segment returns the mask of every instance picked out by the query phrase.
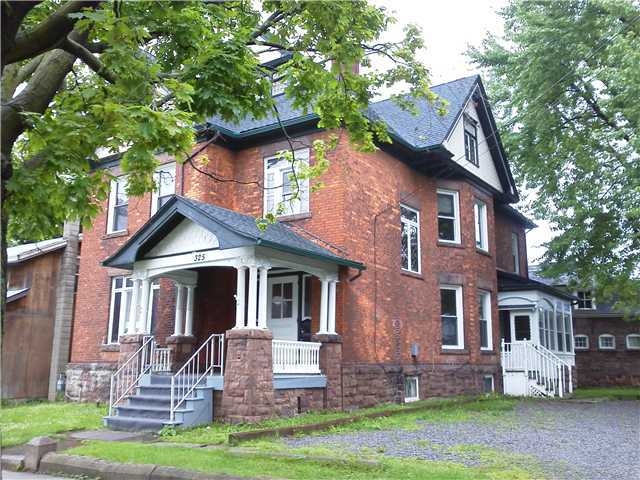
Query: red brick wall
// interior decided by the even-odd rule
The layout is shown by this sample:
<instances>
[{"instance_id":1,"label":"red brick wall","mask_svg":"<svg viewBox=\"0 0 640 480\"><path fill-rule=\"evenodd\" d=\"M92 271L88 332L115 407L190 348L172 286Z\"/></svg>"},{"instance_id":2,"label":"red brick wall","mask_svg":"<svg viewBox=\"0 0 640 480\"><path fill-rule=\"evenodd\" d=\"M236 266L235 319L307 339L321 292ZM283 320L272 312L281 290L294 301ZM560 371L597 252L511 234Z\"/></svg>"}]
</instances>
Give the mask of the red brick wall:
<instances>
[{"instance_id":1,"label":"red brick wall","mask_svg":"<svg viewBox=\"0 0 640 480\"><path fill-rule=\"evenodd\" d=\"M584 316L584 312L573 316L574 330L574 335L589 335L589 350L575 349L575 357L578 379L580 387L597 386L622 386L627 385L640 386L640 350L630 350L626 348L626 334L640 334L640 321L625 321L621 318L600 318ZM598 337L602 334L611 334L615 336L615 350L599 350L598 345Z\"/></svg>"},{"instance_id":2,"label":"red brick wall","mask_svg":"<svg viewBox=\"0 0 640 480\"><path fill-rule=\"evenodd\" d=\"M524 227L518 222L504 214L499 212L495 212L496 258L497 268L509 272L515 272L515 268L513 263L511 245L511 239L512 233L518 234L518 242L520 262L520 274L525 277L528 277L528 267L527 254L526 233Z\"/></svg>"}]
</instances>

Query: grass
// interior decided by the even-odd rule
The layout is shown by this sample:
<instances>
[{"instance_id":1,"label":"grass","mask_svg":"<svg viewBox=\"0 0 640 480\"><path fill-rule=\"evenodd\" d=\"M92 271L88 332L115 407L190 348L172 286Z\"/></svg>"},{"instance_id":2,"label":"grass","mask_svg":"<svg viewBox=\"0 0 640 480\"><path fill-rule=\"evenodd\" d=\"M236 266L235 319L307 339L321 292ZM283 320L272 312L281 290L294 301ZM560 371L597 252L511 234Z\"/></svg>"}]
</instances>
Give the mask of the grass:
<instances>
[{"instance_id":1,"label":"grass","mask_svg":"<svg viewBox=\"0 0 640 480\"><path fill-rule=\"evenodd\" d=\"M419 427L419 421L433 422L438 421L465 421L470 419L491 421L502 417L505 412L513 410L517 400L498 397L480 398L470 403L461 403L464 397L454 399L435 399L412 403L407 406L440 407L416 412L401 413L406 405L390 404L359 410L353 413L343 412L312 412L289 418L280 418L264 421L256 424L232 425L219 423L183 430L166 429L162 435L163 440L175 443L184 443L208 445L221 445L226 443L230 432L249 431L270 428L287 427L318 423L352 416L384 411L393 412L392 416L377 418L367 418L344 425L331 427L319 433L333 433L366 430L378 430L392 428L414 429Z\"/></svg>"},{"instance_id":2,"label":"grass","mask_svg":"<svg viewBox=\"0 0 640 480\"><path fill-rule=\"evenodd\" d=\"M467 467L455 463L379 457L379 465L368 465L356 461L354 456L342 456L343 461L339 462L332 460L323 461L275 457L270 457L268 452L239 457L224 449L213 449L187 448L176 446L168 447L150 444L89 441L67 453L88 456L124 463L140 463L172 466L209 473L214 473L250 477L268 476L286 479L297 479L332 480L336 478L355 480L423 480L517 479L526 480L541 477L537 473L533 475L523 468L510 465L506 461L495 462L475 467Z\"/></svg>"},{"instance_id":3,"label":"grass","mask_svg":"<svg viewBox=\"0 0 640 480\"><path fill-rule=\"evenodd\" d=\"M80 429L94 429L102 427L102 418L106 413L106 407L98 407L94 404L86 403L56 402L31 402L22 404L3 406L0 415L0 421L1 443L3 447L7 447L22 444L38 436L50 435Z\"/></svg>"},{"instance_id":4,"label":"grass","mask_svg":"<svg viewBox=\"0 0 640 480\"><path fill-rule=\"evenodd\" d=\"M591 388L578 388L573 393L573 398L578 399L582 399L605 398L611 400L640 400L640 387L595 387Z\"/></svg>"}]
</instances>

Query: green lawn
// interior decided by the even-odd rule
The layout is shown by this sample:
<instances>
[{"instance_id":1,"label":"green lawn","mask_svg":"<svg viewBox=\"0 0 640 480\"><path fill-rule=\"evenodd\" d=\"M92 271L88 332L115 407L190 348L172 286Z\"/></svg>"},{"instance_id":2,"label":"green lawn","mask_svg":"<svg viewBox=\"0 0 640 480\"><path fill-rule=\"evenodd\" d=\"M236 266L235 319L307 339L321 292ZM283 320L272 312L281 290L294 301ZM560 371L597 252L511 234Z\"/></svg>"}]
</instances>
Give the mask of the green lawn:
<instances>
[{"instance_id":1,"label":"green lawn","mask_svg":"<svg viewBox=\"0 0 640 480\"><path fill-rule=\"evenodd\" d=\"M52 403L46 402L31 402L12 406L2 406L0 413L0 422L1 442L2 446L7 447L24 443L35 437L82 429L94 429L102 427L102 418L106 413L106 408L87 403L56 402Z\"/></svg>"},{"instance_id":2,"label":"green lawn","mask_svg":"<svg viewBox=\"0 0 640 480\"><path fill-rule=\"evenodd\" d=\"M90 456L118 462L154 464L212 473L251 477L267 476L285 479L295 479L332 480L337 478L355 480L428 480L537 479L541 478L539 472L531 473L520 467L514 466L505 458L475 467L467 467L455 463L379 457L380 465L368 465L355 461L355 457L342 457L344 461L313 461L305 459L282 458L270 456L268 452L260 452L250 456L238 456L224 449L216 449L212 450L122 442L104 442L90 441L66 453Z\"/></svg>"},{"instance_id":3,"label":"green lawn","mask_svg":"<svg viewBox=\"0 0 640 480\"><path fill-rule=\"evenodd\" d=\"M578 388L573 393L573 398L580 399L605 398L612 400L640 400L640 387L594 387L592 388Z\"/></svg>"}]
</instances>

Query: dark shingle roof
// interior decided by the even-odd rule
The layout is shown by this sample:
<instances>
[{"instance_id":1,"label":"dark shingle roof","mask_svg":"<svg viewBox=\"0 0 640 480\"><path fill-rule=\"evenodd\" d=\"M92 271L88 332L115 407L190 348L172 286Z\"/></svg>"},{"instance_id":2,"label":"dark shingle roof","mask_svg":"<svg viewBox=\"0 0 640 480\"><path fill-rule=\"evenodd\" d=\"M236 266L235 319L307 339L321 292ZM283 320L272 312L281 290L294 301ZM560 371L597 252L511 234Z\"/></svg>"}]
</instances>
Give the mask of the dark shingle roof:
<instances>
[{"instance_id":1,"label":"dark shingle roof","mask_svg":"<svg viewBox=\"0 0 640 480\"><path fill-rule=\"evenodd\" d=\"M559 298L562 298L570 301L575 300L575 297L562 290L545 283L529 278L524 277L513 273L498 270L498 291L504 291L537 290L546 292Z\"/></svg>"},{"instance_id":2,"label":"dark shingle roof","mask_svg":"<svg viewBox=\"0 0 640 480\"><path fill-rule=\"evenodd\" d=\"M255 217L243 214L214 205L175 195L115 253L102 263L106 266L131 269L135 261L139 260L173 228L181 218L188 218L216 235L219 241L219 249L226 249L245 246L261 246L364 270L363 264L342 257L296 233L287 225L280 222L268 225L264 231L258 228Z\"/></svg>"},{"instance_id":3,"label":"dark shingle roof","mask_svg":"<svg viewBox=\"0 0 640 480\"><path fill-rule=\"evenodd\" d=\"M432 91L448 102L446 115L440 117L433 105L425 100L416 100L415 104L418 111L416 115L402 108L390 99L379 101L371 104L367 110L367 116L372 120L381 120L386 123L391 134L414 149L421 150L442 144L453 126L479 78L474 75L431 87ZM207 125L221 130L228 135L236 137L248 136L257 132L279 127L275 115L272 114L262 119L246 118L238 122L229 122L217 117L212 117L207 120ZM319 118L313 112L293 108L290 100L281 94L274 99L284 125Z\"/></svg>"}]
</instances>

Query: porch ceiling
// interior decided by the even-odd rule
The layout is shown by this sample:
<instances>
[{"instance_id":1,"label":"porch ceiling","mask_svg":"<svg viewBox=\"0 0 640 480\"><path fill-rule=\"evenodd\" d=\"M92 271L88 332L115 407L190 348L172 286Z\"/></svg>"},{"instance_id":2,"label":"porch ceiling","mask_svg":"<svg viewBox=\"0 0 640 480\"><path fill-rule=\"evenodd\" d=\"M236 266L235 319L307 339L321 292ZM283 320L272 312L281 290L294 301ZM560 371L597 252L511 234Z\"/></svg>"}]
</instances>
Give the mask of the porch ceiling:
<instances>
[{"instance_id":1,"label":"porch ceiling","mask_svg":"<svg viewBox=\"0 0 640 480\"><path fill-rule=\"evenodd\" d=\"M258 228L254 217L180 196L174 196L137 232L114 254L102 262L104 266L127 269L133 269L134 262L151 258L159 251L170 251L171 255L192 252L208 248L223 250L241 247L253 247L258 246L333 264L356 268L361 270L365 268L363 264L339 256L292 231L286 224L280 223L271 224L263 231ZM185 219L191 220L202 231L211 232L209 237L201 235L196 239L191 236L175 234ZM183 243L168 247L166 240ZM164 240L163 248L153 249Z\"/></svg>"}]
</instances>

